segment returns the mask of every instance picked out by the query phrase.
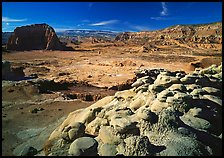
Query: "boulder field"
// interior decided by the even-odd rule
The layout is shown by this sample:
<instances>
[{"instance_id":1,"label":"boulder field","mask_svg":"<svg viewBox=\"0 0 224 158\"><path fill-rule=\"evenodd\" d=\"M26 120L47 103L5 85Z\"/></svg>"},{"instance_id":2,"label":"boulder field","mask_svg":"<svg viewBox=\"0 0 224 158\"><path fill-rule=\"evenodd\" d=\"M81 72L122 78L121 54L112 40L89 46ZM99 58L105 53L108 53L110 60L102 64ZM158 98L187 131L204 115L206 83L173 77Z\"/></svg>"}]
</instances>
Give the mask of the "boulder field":
<instances>
[{"instance_id":1,"label":"boulder field","mask_svg":"<svg viewBox=\"0 0 224 158\"><path fill-rule=\"evenodd\" d=\"M61 125L55 129L46 142L44 147L45 155L88 156L114 156L118 155L131 156L199 156L222 155L222 65L219 66L213 65L205 69L197 69L192 73L187 74L182 71L177 71L173 72L163 69L146 69L136 72L137 81L133 83L131 89L116 92L114 96L108 96L98 101L87 108L81 109L71 112Z\"/></svg>"}]
</instances>

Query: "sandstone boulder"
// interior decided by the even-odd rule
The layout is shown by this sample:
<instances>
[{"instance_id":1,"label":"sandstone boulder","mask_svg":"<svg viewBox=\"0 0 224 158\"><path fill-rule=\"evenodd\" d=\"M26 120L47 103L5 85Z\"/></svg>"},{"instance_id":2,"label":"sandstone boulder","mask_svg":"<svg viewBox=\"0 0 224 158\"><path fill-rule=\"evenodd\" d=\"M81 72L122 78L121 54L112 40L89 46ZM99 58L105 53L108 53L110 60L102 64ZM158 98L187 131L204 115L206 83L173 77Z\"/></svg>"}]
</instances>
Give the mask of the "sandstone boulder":
<instances>
[{"instance_id":1,"label":"sandstone boulder","mask_svg":"<svg viewBox=\"0 0 224 158\"><path fill-rule=\"evenodd\" d=\"M104 144L100 147L99 151L99 155L102 156L116 156L117 153L116 146L111 144Z\"/></svg>"},{"instance_id":2,"label":"sandstone boulder","mask_svg":"<svg viewBox=\"0 0 224 158\"><path fill-rule=\"evenodd\" d=\"M173 155L180 156L194 156L211 155L207 150L205 145L202 144L196 140L189 137L179 137L178 135L174 135L169 137L173 138L168 140L167 139L166 144L169 144L166 149L159 153L159 156L169 156Z\"/></svg>"},{"instance_id":3,"label":"sandstone boulder","mask_svg":"<svg viewBox=\"0 0 224 158\"><path fill-rule=\"evenodd\" d=\"M69 150L69 154L73 156L96 156L97 154L97 148L98 144L96 140L94 138L88 137L83 137L76 139L70 146Z\"/></svg>"},{"instance_id":4,"label":"sandstone boulder","mask_svg":"<svg viewBox=\"0 0 224 158\"><path fill-rule=\"evenodd\" d=\"M66 127L72 126L77 121L84 123L86 127L85 132L95 138L99 144L97 154L101 156L114 156L118 155L131 156L194 156L221 155L221 142L222 132L221 128L222 122L222 116L221 84L222 78L214 79L212 75L203 76L196 72L192 74L186 74L179 72L173 72L157 69L159 70L141 70L136 77L144 83L142 84L137 84L128 90L118 92L113 96L107 97L97 102L85 109L72 112L59 128L56 129L57 134L52 134L49 140L58 140L58 136L62 136L63 131L72 130ZM69 154L64 147L56 152L65 151L65 155L81 155L82 149L77 150L77 145L71 145ZM202 84L204 79L208 84ZM215 71L214 75L221 72L219 71ZM155 81L148 83L148 79ZM58 144L52 143L53 147ZM78 137L72 144L78 140ZM71 141L66 143L70 145Z\"/></svg>"},{"instance_id":5,"label":"sandstone boulder","mask_svg":"<svg viewBox=\"0 0 224 158\"><path fill-rule=\"evenodd\" d=\"M132 136L130 137L129 137L124 140L125 144L126 145L121 146L121 144L118 149L118 153L122 154L126 156L150 156L151 152L150 154L150 147L151 143L150 143L148 138L145 136Z\"/></svg>"}]
</instances>

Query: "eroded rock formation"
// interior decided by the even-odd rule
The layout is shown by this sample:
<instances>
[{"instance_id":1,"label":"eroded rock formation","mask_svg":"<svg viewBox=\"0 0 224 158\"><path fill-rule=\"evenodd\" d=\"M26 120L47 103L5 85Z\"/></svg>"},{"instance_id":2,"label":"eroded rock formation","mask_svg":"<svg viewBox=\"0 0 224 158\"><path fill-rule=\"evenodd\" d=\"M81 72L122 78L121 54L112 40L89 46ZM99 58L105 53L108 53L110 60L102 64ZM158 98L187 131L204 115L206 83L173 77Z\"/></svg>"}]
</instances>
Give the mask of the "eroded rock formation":
<instances>
[{"instance_id":1,"label":"eroded rock formation","mask_svg":"<svg viewBox=\"0 0 224 158\"><path fill-rule=\"evenodd\" d=\"M120 41L132 42L139 43L144 43L150 41L160 40L164 40L173 39L178 40L181 42L191 42L203 44L210 44L214 43L221 44L222 42L222 25L221 21L216 23L207 24L195 25L178 25L170 27L160 30L152 31L132 32L125 32L118 35L115 39L115 40Z\"/></svg>"},{"instance_id":2,"label":"eroded rock formation","mask_svg":"<svg viewBox=\"0 0 224 158\"><path fill-rule=\"evenodd\" d=\"M136 156L198 156L221 155L222 151L221 142L222 144L222 93L221 89L222 85L222 65L219 66L213 65L205 69L197 69L191 74L187 74L182 71L177 71L173 72L162 69L143 70L136 73L137 81L133 83L131 89L117 92L114 96L109 96L102 99L87 108L77 110L69 114L67 118L59 127L55 129L45 144L45 155L73 155L77 156L86 155L115 156L115 155Z\"/></svg>"},{"instance_id":3,"label":"eroded rock formation","mask_svg":"<svg viewBox=\"0 0 224 158\"><path fill-rule=\"evenodd\" d=\"M19 27L16 28L13 33L8 40L7 46L6 46L8 50L14 50L18 51L29 50L66 50L66 48L59 40L53 28L50 26L44 23L45 24L38 24L30 25Z\"/></svg>"}]
</instances>

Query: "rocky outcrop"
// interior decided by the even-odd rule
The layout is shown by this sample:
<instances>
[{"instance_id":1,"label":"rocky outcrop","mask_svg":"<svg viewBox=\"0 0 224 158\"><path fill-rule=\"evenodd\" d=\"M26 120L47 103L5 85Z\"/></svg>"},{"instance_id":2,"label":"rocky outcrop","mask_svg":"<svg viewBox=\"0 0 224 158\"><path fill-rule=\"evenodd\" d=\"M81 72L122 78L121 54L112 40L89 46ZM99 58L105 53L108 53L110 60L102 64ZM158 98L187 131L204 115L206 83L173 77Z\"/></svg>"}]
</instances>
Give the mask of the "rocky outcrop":
<instances>
[{"instance_id":1,"label":"rocky outcrop","mask_svg":"<svg viewBox=\"0 0 224 158\"><path fill-rule=\"evenodd\" d=\"M26 78L24 77L25 75L23 71L24 68L22 67L12 67L10 62L5 60L3 60L2 63L2 80L20 80Z\"/></svg>"},{"instance_id":2,"label":"rocky outcrop","mask_svg":"<svg viewBox=\"0 0 224 158\"><path fill-rule=\"evenodd\" d=\"M152 41L155 41L162 40L162 41L170 39L176 40L182 43L185 42L191 42L197 44L221 44L222 42L222 25L221 21L216 23L207 24L195 25L178 25L170 27L160 30L153 31L135 32L127 32L119 34L115 39L117 41L121 41L140 44L142 45ZM169 44L168 42L166 45Z\"/></svg>"},{"instance_id":3,"label":"rocky outcrop","mask_svg":"<svg viewBox=\"0 0 224 158\"><path fill-rule=\"evenodd\" d=\"M59 40L53 28L50 26L44 23L45 24L36 24L19 27L16 28L13 33L8 40L8 42L6 48L9 50L23 51L24 50L65 50L67 49Z\"/></svg>"},{"instance_id":4,"label":"rocky outcrop","mask_svg":"<svg viewBox=\"0 0 224 158\"><path fill-rule=\"evenodd\" d=\"M131 156L197 156L222 155L222 94L221 90L222 84L222 65L218 66L214 65L205 69L196 69L193 73L189 74L181 71L172 72L164 69L157 69L143 70L136 72L137 81L132 84L132 88L127 90L116 92L114 96L109 96L102 99L85 109L80 109L69 114L66 120L57 128L53 132L47 141L45 148L45 155L89 155L112 156L120 155ZM73 137L68 135L73 132L80 130L81 135Z\"/></svg>"},{"instance_id":5,"label":"rocky outcrop","mask_svg":"<svg viewBox=\"0 0 224 158\"><path fill-rule=\"evenodd\" d=\"M222 62L222 58L214 57L212 58L204 58L198 61L192 62L189 64L189 69L191 70L195 70L195 68L206 68L214 64L216 65L218 63Z\"/></svg>"}]
</instances>

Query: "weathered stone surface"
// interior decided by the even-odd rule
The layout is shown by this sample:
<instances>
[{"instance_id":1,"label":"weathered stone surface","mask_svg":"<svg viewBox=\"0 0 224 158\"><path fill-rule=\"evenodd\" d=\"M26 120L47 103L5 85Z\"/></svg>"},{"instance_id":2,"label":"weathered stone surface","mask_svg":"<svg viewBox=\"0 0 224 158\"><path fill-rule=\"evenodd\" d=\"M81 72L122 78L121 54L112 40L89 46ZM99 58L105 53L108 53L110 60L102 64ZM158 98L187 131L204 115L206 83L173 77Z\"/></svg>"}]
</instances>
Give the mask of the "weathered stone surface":
<instances>
[{"instance_id":1,"label":"weathered stone surface","mask_svg":"<svg viewBox=\"0 0 224 158\"><path fill-rule=\"evenodd\" d=\"M118 153L121 154L125 155L126 156L149 156L150 154L150 147L151 143L150 143L148 138L145 136L141 137L137 136L133 136L129 137L124 140L125 144L125 145L123 149L119 148L121 149L118 148Z\"/></svg>"},{"instance_id":2,"label":"weathered stone surface","mask_svg":"<svg viewBox=\"0 0 224 158\"><path fill-rule=\"evenodd\" d=\"M203 88L199 85L193 84L189 84L185 85L188 92L192 92L194 89Z\"/></svg>"},{"instance_id":3,"label":"weathered stone surface","mask_svg":"<svg viewBox=\"0 0 224 158\"><path fill-rule=\"evenodd\" d=\"M85 124L85 126L96 118L97 114L101 111L102 108L100 107L96 107L98 108L94 108L86 109L83 113L83 115L80 115L80 116L77 121L81 122Z\"/></svg>"},{"instance_id":4,"label":"weathered stone surface","mask_svg":"<svg viewBox=\"0 0 224 158\"><path fill-rule=\"evenodd\" d=\"M68 132L68 136L71 141L76 139L77 138L84 136L85 132L85 125L83 123L77 122L75 123L73 123L70 130Z\"/></svg>"},{"instance_id":5,"label":"weathered stone surface","mask_svg":"<svg viewBox=\"0 0 224 158\"><path fill-rule=\"evenodd\" d=\"M194 107L194 108L189 109L188 114L193 115L191 116L196 117L200 116L200 113L202 113L202 108L198 108Z\"/></svg>"},{"instance_id":6,"label":"weathered stone surface","mask_svg":"<svg viewBox=\"0 0 224 158\"><path fill-rule=\"evenodd\" d=\"M189 98L191 98L191 95L185 93L179 92L175 94L174 97L178 99L184 99L182 100Z\"/></svg>"},{"instance_id":7,"label":"weathered stone surface","mask_svg":"<svg viewBox=\"0 0 224 158\"><path fill-rule=\"evenodd\" d=\"M30 146L25 146L25 147L21 152L19 156L32 156L36 155L38 151L36 151L38 150Z\"/></svg>"},{"instance_id":8,"label":"weathered stone surface","mask_svg":"<svg viewBox=\"0 0 224 158\"><path fill-rule=\"evenodd\" d=\"M144 84L145 83L141 80L138 80L131 85L133 87L138 87Z\"/></svg>"},{"instance_id":9,"label":"weathered stone surface","mask_svg":"<svg viewBox=\"0 0 224 158\"><path fill-rule=\"evenodd\" d=\"M150 106L150 107L153 113L154 112L159 112L163 110L163 109L168 107L170 105L168 103L159 101L157 98L156 100L154 100Z\"/></svg>"},{"instance_id":10,"label":"weathered stone surface","mask_svg":"<svg viewBox=\"0 0 224 158\"><path fill-rule=\"evenodd\" d=\"M84 123L87 127L85 132L96 137L98 144L98 155L102 156L106 155L111 156L119 155L132 156L181 156L193 156L220 155L221 149L214 147L220 144L221 125L222 124L221 115L221 110L222 106L221 95L220 79L214 79L212 75L200 76L197 71L192 74L181 74L179 78L175 79L177 72L172 72L158 69L158 73L152 73L157 71L144 70L144 71L137 73L142 80L148 79L149 75L157 83L144 83L143 85L127 90L118 92L113 96L99 101L87 108L70 114L68 118L61 127L68 127L63 129L68 133L72 128L72 124L77 121ZM57 130L61 136L64 130ZM148 86L146 90L140 90L145 87L144 85ZM201 83L205 77L206 84ZM180 84L179 79L186 80ZM210 83L211 87L203 86ZM63 149L62 151L67 151Z\"/></svg>"},{"instance_id":11,"label":"weathered stone surface","mask_svg":"<svg viewBox=\"0 0 224 158\"><path fill-rule=\"evenodd\" d=\"M157 78L154 82L154 84L161 85L165 87L169 87L171 85L176 83L180 83L179 79L175 77L171 76L168 76L159 74L157 77Z\"/></svg>"},{"instance_id":12,"label":"weathered stone surface","mask_svg":"<svg viewBox=\"0 0 224 158\"><path fill-rule=\"evenodd\" d=\"M69 150L69 154L73 156L96 156L97 154L97 148L98 144L96 140L94 138L88 137L83 137L76 139L70 146Z\"/></svg>"},{"instance_id":13,"label":"weathered stone surface","mask_svg":"<svg viewBox=\"0 0 224 158\"><path fill-rule=\"evenodd\" d=\"M136 125L136 123L131 121L131 119L127 117L121 118L122 117L112 116L111 120L110 125L114 127L115 131L116 131L120 133L124 133L129 130L132 130L137 128Z\"/></svg>"},{"instance_id":14,"label":"weathered stone surface","mask_svg":"<svg viewBox=\"0 0 224 158\"><path fill-rule=\"evenodd\" d=\"M181 84L174 84L172 85L168 88L168 89L172 91L176 91L174 90L181 91L186 91L186 89L185 85Z\"/></svg>"},{"instance_id":15,"label":"weathered stone surface","mask_svg":"<svg viewBox=\"0 0 224 158\"><path fill-rule=\"evenodd\" d=\"M33 24L35 25L30 25L19 27L16 28L13 33L10 37L6 46L8 50L15 50L19 51L28 50L65 50L66 48L59 40L53 28L50 26L46 24Z\"/></svg>"},{"instance_id":16,"label":"weathered stone surface","mask_svg":"<svg viewBox=\"0 0 224 158\"><path fill-rule=\"evenodd\" d=\"M106 109L102 110L102 113L99 113L98 117L105 118L103 119L111 120L112 117L125 118L128 116L130 116L134 114L132 110L131 109L126 107L124 108L116 107L118 108L110 109L111 110ZM102 115L104 116L101 116Z\"/></svg>"},{"instance_id":17,"label":"weathered stone surface","mask_svg":"<svg viewBox=\"0 0 224 158\"><path fill-rule=\"evenodd\" d=\"M157 99L162 102L165 102L167 97L172 96L174 96L174 92L166 89L167 90L164 90L161 92L157 94Z\"/></svg>"},{"instance_id":18,"label":"weathered stone surface","mask_svg":"<svg viewBox=\"0 0 224 158\"><path fill-rule=\"evenodd\" d=\"M148 121L151 123L156 123L158 120L158 116L153 112L149 109L143 108L139 109L137 112L137 116L141 119Z\"/></svg>"},{"instance_id":19,"label":"weathered stone surface","mask_svg":"<svg viewBox=\"0 0 224 158\"><path fill-rule=\"evenodd\" d=\"M144 84L136 88L134 91L137 93L140 91L142 92L146 92L148 89L149 84L147 83L145 84Z\"/></svg>"},{"instance_id":20,"label":"weathered stone surface","mask_svg":"<svg viewBox=\"0 0 224 158\"><path fill-rule=\"evenodd\" d=\"M222 100L220 98L213 95L203 95L203 98L210 100L216 103L221 106L222 106Z\"/></svg>"},{"instance_id":21,"label":"weathered stone surface","mask_svg":"<svg viewBox=\"0 0 224 158\"><path fill-rule=\"evenodd\" d=\"M211 128L211 123L208 121L207 120L196 117L193 116L189 114L186 114L180 117L180 118L185 124L190 126L196 129L203 130L209 130L207 129ZM195 115L194 113L193 115Z\"/></svg>"},{"instance_id":22,"label":"weathered stone surface","mask_svg":"<svg viewBox=\"0 0 224 158\"><path fill-rule=\"evenodd\" d=\"M111 144L104 144L100 147L99 151L99 155L102 156L116 156L117 153L116 146Z\"/></svg>"},{"instance_id":23,"label":"weathered stone surface","mask_svg":"<svg viewBox=\"0 0 224 158\"><path fill-rule=\"evenodd\" d=\"M196 88L198 89L194 89L190 94L193 96L206 94L206 91L200 88Z\"/></svg>"},{"instance_id":24,"label":"weathered stone surface","mask_svg":"<svg viewBox=\"0 0 224 158\"><path fill-rule=\"evenodd\" d=\"M221 91L219 89L211 87L203 87L202 89L208 93L212 95L222 96L221 95Z\"/></svg>"},{"instance_id":25,"label":"weathered stone surface","mask_svg":"<svg viewBox=\"0 0 224 158\"><path fill-rule=\"evenodd\" d=\"M154 123L154 129L155 129L157 134L160 133L166 133L167 131L171 131L176 128L177 128L180 122L178 121L178 117L175 112L170 109L171 108L166 108L168 109L165 109L161 111L159 116L158 117L158 121L155 125Z\"/></svg>"},{"instance_id":26,"label":"weathered stone surface","mask_svg":"<svg viewBox=\"0 0 224 158\"><path fill-rule=\"evenodd\" d=\"M200 70L199 74L215 74L220 72L220 70L217 66L217 65L214 64L209 67L201 70Z\"/></svg>"},{"instance_id":27,"label":"weathered stone surface","mask_svg":"<svg viewBox=\"0 0 224 158\"><path fill-rule=\"evenodd\" d=\"M169 144L166 149L159 153L159 156L174 156L172 155L181 156L194 156L211 155L207 150L206 146L202 144L196 140L189 137L181 137L177 135L174 135L170 137L172 138L167 140L169 141L166 141L166 144Z\"/></svg>"},{"instance_id":28,"label":"weathered stone surface","mask_svg":"<svg viewBox=\"0 0 224 158\"><path fill-rule=\"evenodd\" d=\"M178 129L178 133L183 135L184 136L196 138L196 134L191 131L190 129L182 127L179 127Z\"/></svg>"},{"instance_id":29,"label":"weathered stone surface","mask_svg":"<svg viewBox=\"0 0 224 158\"><path fill-rule=\"evenodd\" d=\"M194 84L196 79L200 78L199 77L192 75L187 75L180 79L180 81L184 84Z\"/></svg>"},{"instance_id":30,"label":"weathered stone surface","mask_svg":"<svg viewBox=\"0 0 224 158\"><path fill-rule=\"evenodd\" d=\"M222 79L222 72L218 73L211 76L218 79Z\"/></svg>"},{"instance_id":31,"label":"weathered stone surface","mask_svg":"<svg viewBox=\"0 0 224 158\"><path fill-rule=\"evenodd\" d=\"M87 125L86 129L86 133L93 135L97 135L99 134L99 130L101 126L105 126L109 125L108 120L106 119L97 117L96 119L95 119Z\"/></svg>"},{"instance_id":32,"label":"weathered stone surface","mask_svg":"<svg viewBox=\"0 0 224 158\"><path fill-rule=\"evenodd\" d=\"M154 94L158 93L164 90L166 88L162 85L152 84L154 85L149 85L148 88L149 92L153 93Z\"/></svg>"},{"instance_id":33,"label":"weathered stone surface","mask_svg":"<svg viewBox=\"0 0 224 158\"><path fill-rule=\"evenodd\" d=\"M179 99L173 96L169 96L171 97L167 97L166 100L167 103L174 103L182 100L180 99Z\"/></svg>"},{"instance_id":34,"label":"weathered stone surface","mask_svg":"<svg viewBox=\"0 0 224 158\"><path fill-rule=\"evenodd\" d=\"M119 144L121 141L120 137L118 136L113 128L109 126L102 126L99 131L99 138L103 143L112 144Z\"/></svg>"},{"instance_id":35,"label":"weathered stone surface","mask_svg":"<svg viewBox=\"0 0 224 158\"><path fill-rule=\"evenodd\" d=\"M135 99L135 100L130 103L130 107L132 110L136 110L141 107L141 106L145 104L146 100L145 102L144 96L139 96L139 97Z\"/></svg>"},{"instance_id":36,"label":"weathered stone surface","mask_svg":"<svg viewBox=\"0 0 224 158\"><path fill-rule=\"evenodd\" d=\"M125 90L123 91L119 91L115 93L115 97L120 98L126 99L131 98L136 95L136 92L135 92L131 90Z\"/></svg>"}]
</instances>

